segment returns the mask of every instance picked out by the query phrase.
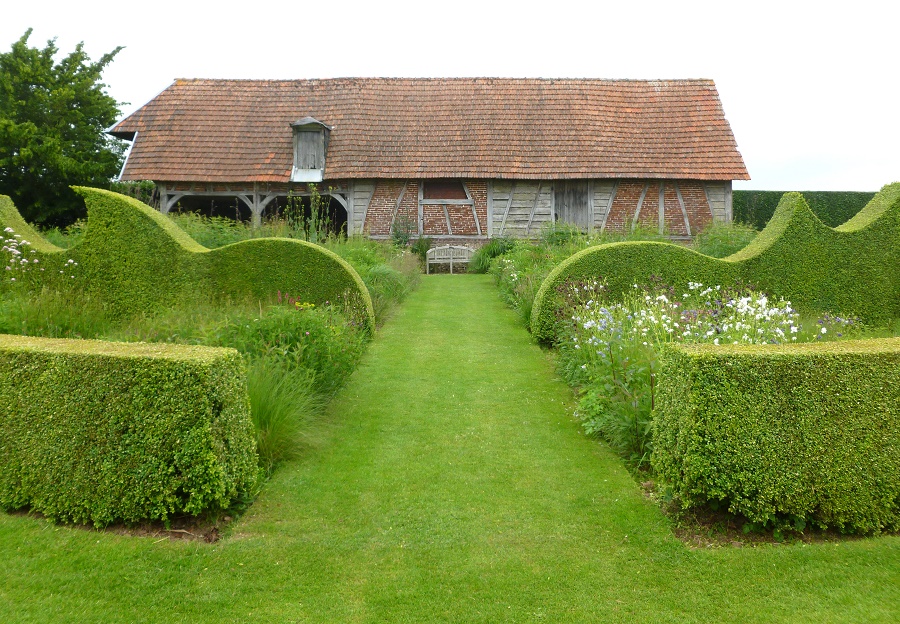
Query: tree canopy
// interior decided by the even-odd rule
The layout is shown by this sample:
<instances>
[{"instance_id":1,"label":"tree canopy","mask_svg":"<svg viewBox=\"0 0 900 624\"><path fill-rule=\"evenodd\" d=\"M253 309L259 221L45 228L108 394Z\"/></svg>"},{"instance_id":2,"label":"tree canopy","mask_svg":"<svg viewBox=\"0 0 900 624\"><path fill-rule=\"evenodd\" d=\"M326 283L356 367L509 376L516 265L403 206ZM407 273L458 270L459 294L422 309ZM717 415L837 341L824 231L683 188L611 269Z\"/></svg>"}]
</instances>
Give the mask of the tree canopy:
<instances>
[{"instance_id":1,"label":"tree canopy","mask_svg":"<svg viewBox=\"0 0 900 624\"><path fill-rule=\"evenodd\" d=\"M68 187L78 185L107 188L122 166L125 144L103 133L120 115L119 103L105 92L106 85L100 82L102 72L123 47L116 48L92 63L80 42L73 52L55 63L54 58L58 51L53 38L43 49L28 47L28 41L33 29L28 29L9 52L0 53L0 194L10 195L25 218L33 222L62 225L84 215L84 202Z\"/></svg>"}]
</instances>

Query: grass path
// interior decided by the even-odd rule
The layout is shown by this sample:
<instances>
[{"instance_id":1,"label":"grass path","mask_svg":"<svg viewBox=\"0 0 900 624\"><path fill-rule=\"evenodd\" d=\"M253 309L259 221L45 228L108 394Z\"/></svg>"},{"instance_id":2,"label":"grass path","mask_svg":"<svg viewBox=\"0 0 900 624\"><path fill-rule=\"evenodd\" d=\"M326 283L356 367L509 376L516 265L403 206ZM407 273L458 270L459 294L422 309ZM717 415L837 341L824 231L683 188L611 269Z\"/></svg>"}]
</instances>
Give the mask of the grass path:
<instances>
[{"instance_id":1,"label":"grass path","mask_svg":"<svg viewBox=\"0 0 900 624\"><path fill-rule=\"evenodd\" d=\"M605 446L584 438L571 418L572 394L554 375L551 363L499 299L489 279L481 276L430 276L381 332L346 388L332 405L328 440L301 460L281 468L255 505L227 538L214 545L132 538L60 527L22 516L0 515L0 622L148 622L891 622L900 620L900 537L885 537L832 544L689 550L671 536L667 523Z\"/></svg>"}]
</instances>

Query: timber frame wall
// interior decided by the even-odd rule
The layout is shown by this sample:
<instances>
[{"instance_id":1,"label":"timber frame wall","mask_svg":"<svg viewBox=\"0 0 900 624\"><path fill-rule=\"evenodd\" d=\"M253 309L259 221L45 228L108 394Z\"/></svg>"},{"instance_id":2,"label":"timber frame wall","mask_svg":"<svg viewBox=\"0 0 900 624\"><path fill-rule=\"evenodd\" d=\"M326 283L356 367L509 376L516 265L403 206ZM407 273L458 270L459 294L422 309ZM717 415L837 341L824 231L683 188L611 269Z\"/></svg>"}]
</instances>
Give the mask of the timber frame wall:
<instances>
[{"instance_id":1,"label":"timber frame wall","mask_svg":"<svg viewBox=\"0 0 900 624\"><path fill-rule=\"evenodd\" d=\"M467 199L424 199L421 180L378 179L373 180L326 181L318 185L320 194L334 197L347 211L347 235L364 234L376 239L387 239L397 227L406 229L413 237L424 236L443 241L472 242L493 237L536 238L544 224L552 222L559 216L555 188L574 183L586 190L585 213L578 223L593 232L611 231L624 232L638 227L654 229L673 238L690 238L711 222L732 222L732 181L665 180L653 179L604 179L573 181L533 180L462 180ZM248 183L221 184L157 182L160 195L160 212L167 213L184 196L236 197L250 208L254 225L259 225L264 209L277 197L308 194L306 184Z\"/></svg>"}]
</instances>

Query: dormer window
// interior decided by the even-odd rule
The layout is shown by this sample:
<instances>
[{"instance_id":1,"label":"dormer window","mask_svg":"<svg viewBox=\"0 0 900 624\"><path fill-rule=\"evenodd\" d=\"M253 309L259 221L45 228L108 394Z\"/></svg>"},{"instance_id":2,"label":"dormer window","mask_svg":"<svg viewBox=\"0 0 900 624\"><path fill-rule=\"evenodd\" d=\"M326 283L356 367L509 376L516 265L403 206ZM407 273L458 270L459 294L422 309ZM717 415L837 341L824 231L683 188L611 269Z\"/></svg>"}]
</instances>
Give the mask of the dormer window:
<instances>
[{"instance_id":1,"label":"dormer window","mask_svg":"<svg viewBox=\"0 0 900 624\"><path fill-rule=\"evenodd\" d=\"M294 160L291 178L291 182L321 182L324 176L325 160L329 134L331 128L323 123L311 117L306 117L292 123L293 135Z\"/></svg>"}]
</instances>

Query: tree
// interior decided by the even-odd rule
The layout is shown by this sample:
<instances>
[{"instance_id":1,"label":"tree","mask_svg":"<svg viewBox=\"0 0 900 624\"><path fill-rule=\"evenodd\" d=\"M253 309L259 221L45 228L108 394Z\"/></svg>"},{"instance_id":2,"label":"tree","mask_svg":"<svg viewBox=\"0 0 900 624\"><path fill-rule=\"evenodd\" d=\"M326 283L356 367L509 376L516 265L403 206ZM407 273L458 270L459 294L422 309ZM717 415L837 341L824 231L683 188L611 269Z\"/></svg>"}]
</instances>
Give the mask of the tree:
<instances>
[{"instance_id":1,"label":"tree","mask_svg":"<svg viewBox=\"0 0 900 624\"><path fill-rule=\"evenodd\" d=\"M0 193L10 195L25 218L30 221L46 224L64 225L84 215L84 203L68 186L73 185L107 187L121 169L125 147L123 142L103 133L120 116L119 103L104 91L106 85L100 82L102 72L122 48L119 47L92 63L79 43L73 52L55 64L54 57L58 51L53 38L44 49L30 48L27 43L32 31L28 29L8 53L0 53Z\"/></svg>"}]
</instances>

